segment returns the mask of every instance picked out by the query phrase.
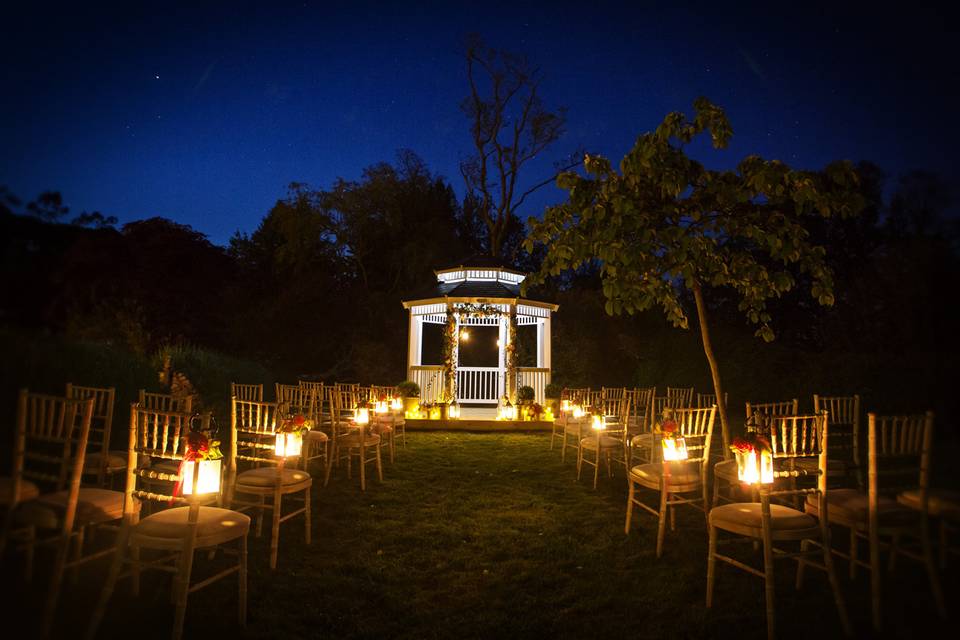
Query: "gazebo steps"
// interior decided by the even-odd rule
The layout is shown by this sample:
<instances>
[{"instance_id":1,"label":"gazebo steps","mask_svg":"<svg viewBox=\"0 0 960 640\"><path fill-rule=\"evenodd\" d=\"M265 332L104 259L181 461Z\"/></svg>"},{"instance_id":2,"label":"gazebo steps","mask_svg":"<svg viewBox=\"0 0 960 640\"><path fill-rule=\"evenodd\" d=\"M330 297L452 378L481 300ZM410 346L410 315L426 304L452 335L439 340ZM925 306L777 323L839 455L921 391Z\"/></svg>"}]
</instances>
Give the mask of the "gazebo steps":
<instances>
[{"instance_id":1,"label":"gazebo steps","mask_svg":"<svg viewBox=\"0 0 960 640\"><path fill-rule=\"evenodd\" d=\"M405 425L407 430L428 431L454 431L493 432L550 431L554 422L542 421L517 421L470 419L447 420L405 419Z\"/></svg>"}]
</instances>

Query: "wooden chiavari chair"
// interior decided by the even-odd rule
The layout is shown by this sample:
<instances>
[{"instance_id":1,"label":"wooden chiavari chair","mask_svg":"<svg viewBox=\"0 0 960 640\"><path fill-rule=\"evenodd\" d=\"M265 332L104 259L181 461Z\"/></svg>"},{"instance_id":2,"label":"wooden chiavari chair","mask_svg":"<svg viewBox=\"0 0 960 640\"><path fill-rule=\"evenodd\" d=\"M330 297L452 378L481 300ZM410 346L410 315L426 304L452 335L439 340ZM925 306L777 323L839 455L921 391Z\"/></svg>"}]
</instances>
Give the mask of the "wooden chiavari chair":
<instances>
[{"instance_id":1,"label":"wooden chiavari chair","mask_svg":"<svg viewBox=\"0 0 960 640\"><path fill-rule=\"evenodd\" d=\"M628 452L628 466L633 467L633 459L636 453L646 451L648 455L647 461L652 463L653 459L652 451L654 436L652 431L655 420L655 407L656 387L633 389L632 398L631 418L628 422L629 447Z\"/></svg>"},{"instance_id":2,"label":"wooden chiavari chair","mask_svg":"<svg viewBox=\"0 0 960 640\"><path fill-rule=\"evenodd\" d=\"M305 544L311 543L311 511L310 496L313 478L306 470L286 467L283 458L275 457L274 450L277 430L281 425L285 408L277 403L243 401L233 398L231 413L231 442L228 467L231 480L228 484L229 506L239 505L242 510L252 509L257 512L256 536L261 536L264 517L268 510L271 514L271 539L270 568L275 569L277 565L281 523L303 514ZM303 502L303 506L282 514L284 497ZM238 469L241 462L258 463L268 465L244 470Z\"/></svg>"},{"instance_id":3,"label":"wooden chiavari chair","mask_svg":"<svg viewBox=\"0 0 960 640\"><path fill-rule=\"evenodd\" d=\"M589 421L576 421L575 425L580 434L578 447L577 466L577 479L580 480L583 464L594 466L593 488L596 489L602 461L606 461L608 477L612 477L612 465L614 461L626 465L627 456L626 451L625 432L622 421L621 409L624 400L610 400L608 404L600 399L600 411L594 410L594 414L600 417L601 429L594 426L592 414L584 417ZM585 454L593 451L595 456L592 461Z\"/></svg>"},{"instance_id":4,"label":"wooden chiavari chair","mask_svg":"<svg viewBox=\"0 0 960 640\"><path fill-rule=\"evenodd\" d=\"M684 408L693 406L694 387L684 388L680 388L666 387L667 406L674 408Z\"/></svg>"},{"instance_id":5,"label":"wooden chiavari chair","mask_svg":"<svg viewBox=\"0 0 960 640\"><path fill-rule=\"evenodd\" d=\"M113 477L126 469L127 456L125 451L110 451L110 444L115 398L115 388L84 387L67 382L65 396L74 399L93 398L93 411L91 419L90 436L85 460L84 475L96 476L95 482L96 486L111 486Z\"/></svg>"},{"instance_id":6,"label":"wooden chiavari chair","mask_svg":"<svg viewBox=\"0 0 960 640\"><path fill-rule=\"evenodd\" d=\"M622 399L626 391L626 388L613 388L601 387L601 396L603 400L618 400Z\"/></svg>"},{"instance_id":7,"label":"wooden chiavari chair","mask_svg":"<svg viewBox=\"0 0 960 640\"><path fill-rule=\"evenodd\" d=\"M371 426L374 422L374 416L370 416L371 423L364 425L355 424L354 420L358 403L362 402L362 392L346 387L339 392L338 397L337 434L335 438L335 456L337 464L342 459L346 461L348 479L352 477L352 460L356 455L360 469L360 478L361 490L365 492L366 482L366 465L374 462L379 482L383 483L381 448L382 436L371 432Z\"/></svg>"},{"instance_id":8,"label":"wooden chiavari chair","mask_svg":"<svg viewBox=\"0 0 960 640\"><path fill-rule=\"evenodd\" d=\"M263 384L241 383L237 383L231 382L231 396L241 400L263 402Z\"/></svg>"},{"instance_id":9,"label":"wooden chiavari chair","mask_svg":"<svg viewBox=\"0 0 960 640\"><path fill-rule=\"evenodd\" d=\"M717 399L717 395L714 393L696 393L696 401L694 406L698 408L708 408L713 405L718 404ZM725 405L728 406L729 400L729 393L724 392Z\"/></svg>"},{"instance_id":10,"label":"wooden chiavari chair","mask_svg":"<svg viewBox=\"0 0 960 640\"><path fill-rule=\"evenodd\" d=\"M727 504L710 509L706 606L711 608L717 559L764 579L768 638L775 638L775 596L774 563L776 559L793 559L798 562L797 587L802 586L803 567L812 566L826 571L844 632L850 636L852 632L834 568L827 517L827 420L825 412L818 415L777 417L772 425L761 429L760 433L770 439L773 464L773 484L759 485L759 502ZM748 542L761 542L763 551L763 570L758 569L727 555L718 554L719 531L724 531ZM771 503L771 498L802 496L819 507L820 519L791 507ZM800 552L787 552L774 547L777 542L800 542ZM796 463L799 458L816 458L818 462L814 470L801 469ZM798 476L809 476L817 481L814 487L797 488L795 480ZM822 556L822 564L813 559ZM735 538L722 542L734 542Z\"/></svg>"},{"instance_id":11,"label":"wooden chiavari chair","mask_svg":"<svg viewBox=\"0 0 960 640\"><path fill-rule=\"evenodd\" d=\"M138 402L142 408L156 411L169 412L191 413L193 408L194 395L173 395L169 394L148 392L144 389L139 389Z\"/></svg>"},{"instance_id":12,"label":"wooden chiavari chair","mask_svg":"<svg viewBox=\"0 0 960 640\"><path fill-rule=\"evenodd\" d=\"M247 535L250 524L249 516L235 511L203 503L220 503L220 492L206 495L200 494L194 477L181 477L182 464L193 417L187 413L148 409L135 402L131 407L127 475L121 532L107 579L88 628L87 638L94 637L108 605L117 581L122 577L131 577L133 595L139 594L141 570L155 569L173 573L174 622L171 637L175 640L182 636L188 598L190 594L234 573L238 575L238 616L241 626L246 622L247 584ZM194 557L197 551L213 552L217 548L237 557L237 562L191 585ZM166 486L182 481L181 489L168 495L154 492L155 480L161 480ZM164 508L146 517L140 518L140 503L154 501ZM144 549L163 553L156 560L141 562L140 553ZM177 472L169 473L157 470L163 461L176 464ZM123 574L124 564L130 564L129 573ZM236 543L236 548L225 547L231 543ZM221 482L220 489L225 490L225 483Z\"/></svg>"},{"instance_id":13,"label":"wooden chiavari chair","mask_svg":"<svg viewBox=\"0 0 960 640\"><path fill-rule=\"evenodd\" d=\"M853 474L857 489L864 490L864 482L860 460L860 395L846 396L825 396L813 394L814 412L827 411L830 431L830 467L828 471L828 478L839 478L842 485Z\"/></svg>"},{"instance_id":14,"label":"wooden chiavari chair","mask_svg":"<svg viewBox=\"0 0 960 640\"><path fill-rule=\"evenodd\" d=\"M780 417L798 415L798 398L787 401L752 403L747 401L745 411L745 424L748 430L753 430L770 425L775 418ZM720 501L733 502L737 500L733 495L741 489L738 479L736 459L730 459L718 462L714 465L713 492L713 505L718 505ZM728 496L722 493L723 488L727 490Z\"/></svg>"},{"instance_id":15,"label":"wooden chiavari chair","mask_svg":"<svg viewBox=\"0 0 960 640\"><path fill-rule=\"evenodd\" d=\"M868 483L866 492L847 488L831 489L828 495L828 523L845 527L850 531L850 554L834 551L835 555L848 559L851 579L855 578L857 566L870 569L873 625L878 632L882 627L880 550L889 541L891 569L898 555L904 555L925 565L937 610L942 618L947 615L933 555L929 522L929 478L932 453L934 416L930 411L924 415L900 416L878 416L873 413L868 414ZM869 562L859 559L857 538L867 539L869 547ZM900 547L900 539L906 536L918 541L920 553ZM808 499L806 507L808 513L819 515L818 505Z\"/></svg>"},{"instance_id":16,"label":"wooden chiavari chair","mask_svg":"<svg viewBox=\"0 0 960 640\"><path fill-rule=\"evenodd\" d=\"M69 559L71 543L82 545L80 532L85 526L118 518L113 512L100 517L96 514L102 494L118 493L99 489L81 487L81 482L94 402L92 398L82 400L31 393L24 389L19 392L15 433L12 478L5 484L9 492L5 495L6 511L0 536L0 558L10 539L21 544L27 555L27 578L32 577L32 564L35 545L49 545L55 548L55 559L44 606L40 637L48 637L52 630L64 574L67 569L89 559L82 558Z\"/></svg>"},{"instance_id":17,"label":"wooden chiavari chair","mask_svg":"<svg viewBox=\"0 0 960 640\"><path fill-rule=\"evenodd\" d=\"M706 519L709 508L707 481L711 443L716 412L716 404L708 408L695 408L675 409L673 417L678 426L678 432L684 441L688 455L687 460L653 462L632 467L628 474L629 489L626 512L625 533L629 535L634 504L659 518L656 551L657 557L661 557L668 515L671 523L671 531L675 530L675 508L680 505L688 505L702 511ZM637 494L640 487L659 491L659 507L655 508L643 503Z\"/></svg>"}]
</instances>

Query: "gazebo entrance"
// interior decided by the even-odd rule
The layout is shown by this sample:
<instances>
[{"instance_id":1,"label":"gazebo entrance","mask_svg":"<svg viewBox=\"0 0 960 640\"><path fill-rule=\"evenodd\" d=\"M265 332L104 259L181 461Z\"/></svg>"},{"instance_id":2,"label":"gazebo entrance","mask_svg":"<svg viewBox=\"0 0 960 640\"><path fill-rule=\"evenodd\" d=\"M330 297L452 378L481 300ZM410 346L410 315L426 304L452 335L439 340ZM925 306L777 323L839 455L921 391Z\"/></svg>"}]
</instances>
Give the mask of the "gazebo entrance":
<instances>
[{"instance_id":1,"label":"gazebo entrance","mask_svg":"<svg viewBox=\"0 0 960 640\"><path fill-rule=\"evenodd\" d=\"M421 386L421 402L448 402L454 399L461 404L495 406L504 395L515 402L518 387L532 386L538 402L544 402L544 388L550 381L551 330L550 325L551 315L558 305L521 298L519 289L525 275L493 263L489 257L471 261L475 266L460 266L436 271L437 284L428 297L402 302L409 313L408 378ZM429 325L441 325L443 334L442 363L438 365L423 364L423 344L424 328ZM517 328L536 326L536 367L518 367ZM479 365L465 363L461 355L470 355L475 339L487 342L493 339L496 347L496 363Z\"/></svg>"}]
</instances>

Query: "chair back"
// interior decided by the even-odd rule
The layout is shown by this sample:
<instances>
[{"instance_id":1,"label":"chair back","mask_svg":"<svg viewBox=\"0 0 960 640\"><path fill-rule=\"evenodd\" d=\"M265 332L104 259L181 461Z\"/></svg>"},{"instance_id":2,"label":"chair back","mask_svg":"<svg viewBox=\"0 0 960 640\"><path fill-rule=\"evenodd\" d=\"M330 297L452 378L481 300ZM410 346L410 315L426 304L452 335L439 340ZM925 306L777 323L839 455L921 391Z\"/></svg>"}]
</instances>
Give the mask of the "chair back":
<instances>
[{"instance_id":1,"label":"chair back","mask_svg":"<svg viewBox=\"0 0 960 640\"><path fill-rule=\"evenodd\" d=\"M299 385L292 385L276 383L276 401L278 404L285 405L286 410L292 413L298 413L310 420L316 421L317 417L316 394L315 388L303 387Z\"/></svg>"},{"instance_id":2,"label":"chair back","mask_svg":"<svg viewBox=\"0 0 960 640\"><path fill-rule=\"evenodd\" d=\"M78 399L33 393L23 388L19 393L18 399L13 462L13 484L10 509L17 503L22 492L23 479L37 483L43 492L68 491L67 499L69 527L65 523L64 531L71 530L89 437L94 400L90 398Z\"/></svg>"},{"instance_id":3,"label":"chair back","mask_svg":"<svg viewBox=\"0 0 960 640\"><path fill-rule=\"evenodd\" d=\"M348 422L353 418L355 409L361 400L359 388L347 387L342 388L338 388L336 392L336 399L334 421L337 425L342 422Z\"/></svg>"},{"instance_id":4,"label":"chair back","mask_svg":"<svg viewBox=\"0 0 960 640\"><path fill-rule=\"evenodd\" d=\"M716 405L706 408L693 408L689 407L675 409L673 413L673 419L677 422L679 435L683 437L688 454L687 463L696 463L700 465L702 472L706 473L710 452L713 429L716 413Z\"/></svg>"},{"instance_id":5,"label":"chair back","mask_svg":"<svg viewBox=\"0 0 960 640\"><path fill-rule=\"evenodd\" d=\"M630 402L628 424L633 433L647 432L652 424L653 400L655 396L656 387L648 388L635 388L626 392Z\"/></svg>"},{"instance_id":6,"label":"chair back","mask_svg":"<svg viewBox=\"0 0 960 640\"><path fill-rule=\"evenodd\" d=\"M684 388L678 388L666 387L667 406L674 408L691 407L693 404L694 387Z\"/></svg>"},{"instance_id":7,"label":"chair back","mask_svg":"<svg viewBox=\"0 0 960 640\"><path fill-rule=\"evenodd\" d=\"M93 405L87 451L100 454L97 475L98 484L102 483L109 461L107 454L109 449L114 411L115 393L115 387L108 388L88 387L67 383L65 394L67 398L78 400L93 399Z\"/></svg>"},{"instance_id":8,"label":"chair back","mask_svg":"<svg viewBox=\"0 0 960 640\"><path fill-rule=\"evenodd\" d=\"M133 518L136 513L134 500L158 502L165 506L173 504L186 504L190 502L184 491L176 490L181 474L158 470L163 462L182 462L187 446L187 437L191 432L195 416L187 412L167 411L145 407L139 403L132 403L130 416L126 494L124 505L124 518ZM156 492L156 481L174 483L174 491L169 495ZM201 424L208 424L208 418L201 418Z\"/></svg>"},{"instance_id":9,"label":"chair back","mask_svg":"<svg viewBox=\"0 0 960 640\"><path fill-rule=\"evenodd\" d=\"M148 392L144 389L139 389L138 403L142 408L161 412L192 413L194 395L176 395Z\"/></svg>"},{"instance_id":10,"label":"chair back","mask_svg":"<svg viewBox=\"0 0 960 640\"><path fill-rule=\"evenodd\" d=\"M697 393L695 406L698 408L708 408L714 404L718 404L717 399L717 395L714 393ZM724 392L725 405L728 405L729 396L728 392Z\"/></svg>"},{"instance_id":11,"label":"chair back","mask_svg":"<svg viewBox=\"0 0 960 640\"><path fill-rule=\"evenodd\" d=\"M589 408L593 411L603 408L603 397L602 390L597 390L587 389L584 400Z\"/></svg>"},{"instance_id":12,"label":"chair back","mask_svg":"<svg viewBox=\"0 0 960 640\"><path fill-rule=\"evenodd\" d=\"M860 461L860 400L859 395L847 396L823 396L814 394L813 399L815 412L827 411L830 434L830 458L839 459L852 465L856 472L858 485L862 488L863 484L862 471Z\"/></svg>"},{"instance_id":13,"label":"chair back","mask_svg":"<svg viewBox=\"0 0 960 640\"><path fill-rule=\"evenodd\" d=\"M228 486L229 498L228 505L232 499L232 493L240 462L249 462L253 467L262 463L276 464L280 461L275 457L276 435L287 409L283 404L275 402L244 401L237 398L231 398L231 438L228 457L228 467L229 479Z\"/></svg>"},{"instance_id":14,"label":"chair back","mask_svg":"<svg viewBox=\"0 0 960 640\"><path fill-rule=\"evenodd\" d=\"M236 383L231 382L231 396L242 400L263 401L263 384L258 384Z\"/></svg>"},{"instance_id":15,"label":"chair back","mask_svg":"<svg viewBox=\"0 0 960 640\"><path fill-rule=\"evenodd\" d=\"M798 415L798 399L795 398L789 401L767 402L745 402L745 408L746 424L755 427L759 427L770 424L773 419L777 417Z\"/></svg>"},{"instance_id":16,"label":"chair back","mask_svg":"<svg viewBox=\"0 0 960 640\"><path fill-rule=\"evenodd\" d=\"M617 400L622 399L626 391L626 388L613 388L601 387L601 395L604 400Z\"/></svg>"},{"instance_id":17,"label":"chair back","mask_svg":"<svg viewBox=\"0 0 960 640\"><path fill-rule=\"evenodd\" d=\"M868 413L868 493L871 505L876 506L881 494L894 494L905 490L920 489L921 503L925 508L929 483L933 439L934 413L929 411L924 414L891 416L880 416L874 413Z\"/></svg>"},{"instance_id":18,"label":"chair back","mask_svg":"<svg viewBox=\"0 0 960 640\"><path fill-rule=\"evenodd\" d=\"M798 416L775 416L772 423L757 431L770 439L774 468L774 486L767 492L768 496L786 496L815 493L820 496L820 513L824 515L826 485L828 425L828 418L825 411L818 414ZM806 483L798 488L796 480L806 476L815 478L815 486L811 487ZM804 458L817 459L817 465L797 465L797 461ZM781 488L783 484L782 480L787 481L787 488Z\"/></svg>"}]
</instances>

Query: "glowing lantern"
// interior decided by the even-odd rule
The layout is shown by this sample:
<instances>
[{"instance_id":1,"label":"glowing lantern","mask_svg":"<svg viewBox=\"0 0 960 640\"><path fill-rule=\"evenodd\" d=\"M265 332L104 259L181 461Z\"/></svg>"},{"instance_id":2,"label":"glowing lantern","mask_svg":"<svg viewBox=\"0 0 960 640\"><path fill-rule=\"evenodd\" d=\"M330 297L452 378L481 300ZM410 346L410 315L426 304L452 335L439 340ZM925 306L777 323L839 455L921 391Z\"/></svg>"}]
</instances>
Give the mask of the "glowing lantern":
<instances>
[{"instance_id":1,"label":"glowing lantern","mask_svg":"<svg viewBox=\"0 0 960 640\"><path fill-rule=\"evenodd\" d=\"M354 420L356 424L364 425L369 423L370 416L369 415L369 410L367 407L363 407L356 410Z\"/></svg>"},{"instance_id":2,"label":"glowing lantern","mask_svg":"<svg viewBox=\"0 0 960 640\"><path fill-rule=\"evenodd\" d=\"M451 419L459 419L461 414L460 406L456 401L452 401L448 407L447 416Z\"/></svg>"},{"instance_id":3,"label":"glowing lantern","mask_svg":"<svg viewBox=\"0 0 960 640\"><path fill-rule=\"evenodd\" d=\"M772 484L774 480L772 457L771 452L764 450L759 452L755 449L735 451L738 473L738 478L741 482L751 484Z\"/></svg>"},{"instance_id":4,"label":"glowing lantern","mask_svg":"<svg viewBox=\"0 0 960 640\"><path fill-rule=\"evenodd\" d=\"M547 407L545 411L544 418L545 421L547 421L551 422L555 420L555 418L552 411L552 408L548 407Z\"/></svg>"},{"instance_id":5,"label":"glowing lantern","mask_svg":"<svg viewBox=\"0 0 960 640\"><path fill-rule=\"evenodd\" d=\"M569 399L563 399L561 402L561 412L567 413L571 411L572 407L571 403Z\"/></svg>"},{"instance_id":6,"label":"glowing lantern","mask_svg":"<svg viewBox=\"0 0 960 640\"><path fill-rule=\"evenodd\" d=\"M581 405L574 405L572 408L572 414L574 418L578 419L582 418L587 414Z\"/></svg>"},{"instance_id":7,"label":"glowing lantern","mask_svg":"<svg viewBox=\"0 0 960 640\"><path fill-rule=\"evenodd\" d=\"M282 458L299 456L302 452L303 432L299 430L295 431L279 431L276 433L275 450L275 455Z\"/></svg>"},{"instance_id":8,"label":"glowing lantern","mask_svg":"<svg viewBox=\"0 0 960 640\"><path fill-rule=\"evenodd\" d=\"M429 419L434 420L441 420L441 408L435 404L434 406L430 408L429 413Z\"/></svg>"},{"instance_id":9,"label":"glowing lantern","mask_svg":"<svg viewBox=\"0 0 960 640\"><path fill-rule=\"evenodd\" d=\"M387 400L380 400L375 403L375 412L378 414L386 414L389 410L389 406Z\"/></svg>"},{"instance_id":10,"label":"glowing lantern","mask_svg":"<svg viewBox=\"0 0 960 640\"><path fill-rule=\"evenodd\" d=\"M605 424L602 415L593 415L592 420L591 427L595 430L605 430Z\"/></svg>"},{"instance_id":11,"label":"glowing lantern","mask_svg":"<svg viewBox=\"0 0 960 640\"><path fill-rule=\"evenodd\" d=\"M221 475L221 459L204 459L197 461L186 461L182 463L180 479L183 495L192 495L193 491L195 465L198 465L197 494L218 493L220 489Z\"/></svg>"},{"instance_id":12,"label":"glowing lantern","mask_svg":"<svg viewBox=\"0 0 960 640\"><path fill-rule=\"evenodd\" d=\"M399 397L394 397L390 402L390 408L394 411L400 411L403 407L403 400Z\"/></svg>"},{"instance_id":13,"label":"glowing lantern","mask_svg":"<svg viewBox=\"0 0 960 640\"><path fill-rule=\"evenodd\" d=\"M468 330L464 329L460 331L460 340L465 342L470 340L470 334Z\"/></svg>"},{"instance_id":14,"label":"glowing lantern","mask_svg":"<svg viewBox=\"0 0 960 640\"><path fill-rule=\"evenodd\" d=\"M661 438L663 460L670 461L684 460L688 459L688 452L686 447L684 438L679 437L675 438Z\"/></svg>"},{"instance_id":15,"label":"glowing lantern","mask_svg":"<svg viewBox=\"0 0 960 640\"><path fill-rule=\"evenodd\" d=\"M505 400L504 404L500 408L498 414L498 419L503 420L516 420L517 412L516 407L511 404L509 400Z\"/></svg>"}]
</instances>

